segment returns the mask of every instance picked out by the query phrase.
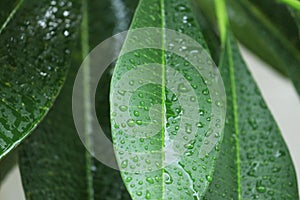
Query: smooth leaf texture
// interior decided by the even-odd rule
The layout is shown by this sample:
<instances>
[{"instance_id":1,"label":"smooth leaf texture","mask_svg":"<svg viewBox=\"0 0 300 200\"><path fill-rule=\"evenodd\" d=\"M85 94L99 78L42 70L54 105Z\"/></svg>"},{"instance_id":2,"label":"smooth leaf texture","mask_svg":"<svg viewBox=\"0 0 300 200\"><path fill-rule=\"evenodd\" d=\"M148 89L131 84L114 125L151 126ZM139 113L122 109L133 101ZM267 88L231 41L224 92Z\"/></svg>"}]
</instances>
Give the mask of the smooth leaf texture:
<instances>
[{"instance_id":1,"label":"smooth leaf texture","mask_svg":"<svg viewBox=\"0 0 300 200\"><path fill-rule=\"evenodd\" d=\"M73 55L73 60L68 78L62 90L61 94L56 101L53 109L37 129L32 136L25 141L19 153L21 175L26 197L28 199L36 200L53 199L70 199L79 200L86 199L90 200L94 199L105 200L129 200L130 197L124 186L118 171L109 168L103 165L92 157L85 149L80 140L74 125L72 113L72 92L74 80L79 66L86 55L82 55L84 50L84 52L89 51L116 31L121 31L129 25L137 1L128 0L120 1L85 1L83 8L84 16L82 27L86 28L81 31L80 41ZM99 120L106 131L110 131L109 122L109 111L104 109L109 108L108 101L109 82L111 77L110 71L107 72L99 84L106 87L98 90L96 100L99 111ZM122 6L124 10L121 10L115 5ZM122 18L119 17L122 12Z\"/></svg>"},{"instance_id":2,"label":"smooth leaf texture","mask_svg":"<svg viewBox=\"0 0 300 200\"><path fill-rule=\"evenodd\" d=\"M243 0L227 0L226 2L230 23L235 36L247 47L268 63L281 72L288 75L293 82L298 93L300 92L300 81L299 83L300 69L299 65L300 61L299 40L295 22L288 12L284 5L280 5L271 1L259 1L253 0L249 1ZM202 11L215 23L216 22L214 15L214 8L213 1L205 0L197 1Z\"/></svg>"},{"instance_id":3,"label":"smooth leaf texture","mask_svg":"<svg viewBox=\"0 0 300 200\"><path fill-rule=\"evenodd\" d=\"M1 11L0 16L0 86L0 160L22 141L37 125L42 119L52 105L62 86L67 72L70 61L70 53L76 33L76 28L79 23L79 18L80 6L76 0L69 0L47 1L46 0L36 1L25 0L13 1L4 0L0 2Z\"/></svg>"},{"instance_id":4,"label":"smooth leaf texture","mask_svg":"<svg viewBox=\"0 0 300 200\"><path fill-rule=\"evenodd\" d=\"M122 177L130 194L133 199L200 199L211 181L216 156L218 148L214 148L202 158L198 152L203 144L206 137L212 136L221 139L220 134L210 132L209 124L212 119L211 112L211 105L217 102L212 102L209 91L205 82L195 67L187 61L162 47L161 49L145 48L127 53L120 57L117 63L112 80L110 106L111 104L111 117L113 138L117 160L121 170ZM130 28L131 30L148 27L169 28L185 34L193 38L207 50L201 31L192 12L190 2L186 0L168 0L164 1L158 0L141 0ZM173 155L167 149L178 136L185 149L177 160L169 165L164 161ZM185 46L184 38L177 37L175 42L182 43L179 47L182 51L186 51L189 55L196 54L201 52L193 52ZM144 42L140 40L136 41L135 36L129 33L122 50L136 42ZM174 44L166 42L168 36L163 33L158 33L158 39L166 46L174 46ZM153 41L149 36L154 34L146 31L144 36L146 41ZM158 64L155 68L147 69L142 66L151 66L151 62ZM190 141L188 135L195 132L195 137ZM166 83L174 81L174 85L170 89ZM188 91L195 91L194 97ZM174 149L179 148L175 142ZM131 87L137 88L131 92ZM203 62L212 62L208 59ZM186 84L183 80L188 80ZM191 89L186 86L191 85ZM183 102L185 98L189 100ZM148 82L149 78L153 81Z\"/></svg>"},{"instance_id":5,"label":"smooth leaf texture","mask_svg":"<svg viewBox=\"0 0 300 200\"><path fill-rule=\"evenodd\" d=\"M218 26L226 33L226 40L222 43L221 56L219 63L219 68L226 88L227 104L227 117L224 131L225 133L216 164L215 173L212 182L204 199L298 199L297 183L295 170L288 150L278 128L259 91L240 53L235 40L228 27L228 24ZM223 18L227 17L225 8L219 12L223 11ZM219 49L211 49L212 52L219 51ZM214 3L219 4L218 0Z\"/></svg>"},{"instance_id":6,"label":"smooth leaf texture","mask_svg":"<svg viewBox=\"0 0 300 200\"><path fill-rule=\"evenodd\" d=\"M300 1L296 0L294 1L297 3L294 3L298 5L291 5L287 3L286 4L291 14L294 18L295 21L297 25L298 31L298 42L300 42L300 8L299 4L300 6ZM283 1L282 3L284 3Z\"/></svg>"},{"instance_id":7,"label":"smooth leaf texture","mask_svg":"<svg viewBox=\"0 0 300 200\"><path fill-rule=\"evenodd\" d=\"M227 97L227 118L225 128L225 133L221 148L221 153L217 160L215 172L212 183L206 194L206 199L299 199L298 194L295 170L288 150L277 126L261 95L259 90L254 81L243 60L233 37L229 34L224 51L223 50L221 61L219 66L226 89Z\"/></svg>"}]
</instances>

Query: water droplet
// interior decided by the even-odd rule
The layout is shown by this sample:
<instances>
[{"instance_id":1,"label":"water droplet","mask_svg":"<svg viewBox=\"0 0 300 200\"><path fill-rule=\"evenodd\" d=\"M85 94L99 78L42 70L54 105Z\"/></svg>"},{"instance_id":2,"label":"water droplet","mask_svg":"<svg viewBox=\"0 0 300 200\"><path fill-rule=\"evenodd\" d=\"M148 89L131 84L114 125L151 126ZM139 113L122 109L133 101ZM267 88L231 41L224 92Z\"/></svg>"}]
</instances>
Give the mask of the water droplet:
<instances>
[{"instance_id":1,"label":"water droplet","mask_svg":"<svg viewBox=\"0 0 300 200\"><path fill-rule=\"evenodd\" d=\"M196 124L198 128L203 128L203 126L204 126L202 122L199 122Z\"/></svg>"},{"instance_id":2,"label":"water droplet","mask_svg":"<svg viewBox=\"0 0 300 200\"><path fill-rule=\"evenodd\" d=\"M147 179L146 177L146 181L151 184L155 183L154 182L153 178L148 177Z\"/></svg>"},{"instance_id":3,"label":"water droplet","mask_svg":"<svg viewBox=\"0 0 300 200\"><path fill-rule=\"evenodd\" d=\"M127 182L131 182L132 181L132 177L128 177L124 180Z\"/></svg>"},{"instance_id":4,"label":"water droplet","mask_svg":"<svg viewBox=\"0 0 300 200\"><path fill-rule=\"evenodd\" d=\"M204 89L203 91L202 89L202 94L207 95L209 94L209 90L208 89Z\"/></svg>"},{"instance_id":5,"label":"water droplet","mask_svg":"<svg viewBox=\"0 0 300 200\"><path fill-rule=\"evenodd\" d=\"M174 8L178 11L182 11L180 12L184 11L188 11L189 9L184 5L183 4L180 4Z\"/></svg>"},{"instance_id":6,"label":"water droplet","mask_svg":"<svg viewBox=\"0 0 300 200\"><path fill-rule=\"evenodd\" d=\"M44 77L47 76L47 73L43 72L40 72L40 75Z\"/></svg>"},{"instance_id":7,"label":"water droplet","mask_svg":"<svg viewBox=\"0 0 300 200\"><path fill-rule=\"evenodd\" d=\"M151 198L151 194L147 189L145 197L146 199L150 199Z\"/></svg>"},{"instance_id":8,"label":"water droplet","mask_svg":"<svg viewBox=\"0 0 300 200\"><path fill-rule=\"evenodd\" d=\"M190 96L190 100L193 102L197 101L196 100L196 97L192 96L191 98Z\"/></svg>"},{"instance_id":9,"label":"water droplet","mask_svg":"<svg viewBox=\"0 0 300 200\"><path fill-rule=\"evenodd\" d=\"M264 186L258 185L256 188L256 190L260 193L265 193L266 192L266 188Z\"/></svg>"},{"instance_id":10,"label":"water droplet","mask_svg":"<svg viewBox=\"0 0 300 200\"><path fill-rule=\"evenodd\" d=\"M128 160L124 160L123 162L122 160L121 166L123 169L127 167L128 165Z\"/></svg>"},{"instance_id":11,"label":"water droplet","mask_svg":"<svg viewBox=\"0 0 300 200\"><path fill-rule=\"evenodd\" d=\"M206 179L208 182L212 182L213 178L212 180L212 176L208 175L206 175Z\"/></svg>"},{"instance_id":12,"label":"water droplet","mask_svg":"<svg viewBox=\"0 0 300 200\"><path fill-rule=\"evenodd\" d=\"M68 15L69 17L70 12L68 11L64 11L63 14L63 16L67 17Z\"/></svg>"},{"instance_id":13,"label":"water droplet","mask_svg":"<svg viewBox=\"0 0 300 200\"><path fill-rule=\"evenodd\" d=\"M134 65L135 64L135 60L131 58L130 60L129 58L129 62Z\"/></svg>"},{"instance_id":14,"label":"water droplet","mask_svg":"<svg viewBox=\"0 0 300 200\"><path fill-rule=\"evenodd\" d=\"M124 96L126 92L123 90L118 90L118 93L123 96Z\"/></svg>"},{"instance_id":15,"label":"water droplet","mask_svg":"<svg viewBox=\"0 0 300 200\"><path fill-rule=\"evenodd\" d=\"M130 127L133 127L135 124L134 120L130 119L127 121L127 125Z\"/></svg>"},{"instance_id":16,"label":"water droplet","mask_svg":"<svg viewBox=\"0 0 300 200\"><path fill-rule=\"evenodd\" d=\"M141 99L142 98L144 97L143 93L139 93L138 95Z\"/></svg>"},{"instance_id":17,"label":"water droplet","mask_svg":"<svg viewBox=\"0 0 300 200\"><path fill-rule=\"evenodd\" d=\"M173 183L173 179L169 173L170 172L164 171L164 179L166 184L172 184Z\"/></svg>"},{"instance_id":18,"label":"water droplet","mask_svg":"<svg viewBox=\"0 0 300 200\"><path fill-rule=\"evenodd\" d=\"M133 158L133 162L138 162L139 158L138 160L138 156L136 156Z\"/></svg>"},{"instance_id":19,"label":"water droplet","mask_svg":"<svg viewBox=\"0 0 300 200\"><path fill-rule=\"evenodd\" d=\"M139 115L140 117L140 113L138 111L134 111L134 116L138 117Z\"/></svg>"},{"instance_id":20,"label":"water droplet","mask_svg":"<svg viewBox=\"0 0 300 200\"><path fill-rule=\"evenodd\" d=\"M185 129L186 133L190 134L191 132L192 134L192 125L190 124L186 124Z\"/></svg>"},{"instance_id":21,"label":"water droplet","mask_svg":"<svg viewBox=\"0 0 300 200\"><path fill-rule=\"evenodd\" d=\"M180 83L178 86L178 90L179 92L183 92L184 93L189 91L189 90L185 85L184 83Z\"/></svg>"},{"instance_id":22,"label":"water droplet","mask_svg":"<svg viewBox=\"0 0 300 200\"><path fill-rule=\"evenodd\" d=\"M68 37L70 33L69 32L68 30L65 30L63 34L64 34L64 36Z\"/></svg>"},{"instance_id":23,"label":"water droplet","mask_svg":"<svg viewBox=\"0 0 300 200\"><path fill-rule=\"evenodd\" d=\"M122 106L119 106L120 111L124 112L127 111L128 107L124 105L120 105Z\"/></svg>"},{"instance_id":24,"label":"water droplet","mask_svg":"<svg viewBox=\"0 0 300 200\"><path fill-rule=\"evenodd\" d=\"M129 81L129 85L132 85L130 86L134 85L134 81Z\"/></svg>"}]
</instances>

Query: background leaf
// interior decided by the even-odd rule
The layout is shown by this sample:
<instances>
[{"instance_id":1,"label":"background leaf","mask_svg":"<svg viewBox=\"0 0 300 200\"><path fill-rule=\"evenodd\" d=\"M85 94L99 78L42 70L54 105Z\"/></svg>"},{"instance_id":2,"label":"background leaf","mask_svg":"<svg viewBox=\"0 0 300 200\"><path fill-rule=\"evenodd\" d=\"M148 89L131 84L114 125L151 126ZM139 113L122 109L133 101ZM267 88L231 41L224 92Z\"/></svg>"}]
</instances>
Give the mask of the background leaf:
<instances>
[{"instance_id":1,"label":"background leaf","mask_svg":"<svg viewBox=\"0 0 300 200\"><path fill-rule=\"evenodd\" d=\"M123 200L130 199L121 179L119 172L103 165L91 156L85 149L79 138L73 122L72 111L72 92L74 80L79 66L86 55L82 55L82 45L89 48L85 50L90 51L103 40L109 37L114 33L126 29L131 19L133 10L138 2L130 0L118 1L95 1L91 0L84 2L84 17L82 27L87 28L81 31L81 41L73 55L73 60L69 76L63 89L61 94L58 98L53 109L29 139L24 144L19 154L21 175L26 196L27 199L39 200L40 199L75 199ZM106 131L110 134L109 120L109 114L108 96L109 82L111 77L110 68L101 80L99 84L106 87L98 90L96 101L99 109L99 121L103 126ZM122 10L113 3L119 3L117 6L122 6ZM124 18L119 18L121 12Z\"/></svg>"},{"instance_id":2,"label":"background leaf","mask_svg":"<svg viewBox=\"0 0 300 200\"><path fill-rule=\"evenodd\" d=\"M298 93L300 92L300 85L299 81L300 69L299 65L300 61L299 44L299 39L295 22L288 12L285 6L280 4L269 1L257 1L253 0L249 1L243 0L227 0L226 2L229 19L232 29L236 37L248 48L272 66L284 74L287 74L293 82ZM216 24L213 1L204 0L202 1L197 1L203 13L208 16L213 23Z\"/></svg>"},{"instance_id":3,"label":"background leaf","mask_svg":"<svg viewBox=\"0 0 300 200\"><path fill-rule=\"evenodd\" d=\"M206 199L298 199L297 181L294 167L288 150L277 126L245 64L241 57L237 46L232 36L229 35L225 49L222 55L222 60L220 64L220 68L224 83L228 86L232 87L226 87L227 97L227 122L225 126L225 132L220 155L217 160L214 178L210 187L206 195Z\"/></svg>"},{"instance_id":4,"label":"background leaf","mask_svg":"<svg viewBox=\"0 0 300 200\"><path fill-rule=\"evenodd\" d=\"M0 160L14 148L33 130L46 114L60 90L63 84L68 68L70 61L70 53L76 34L76 28L79 24L80 6L76 0L52 1L40 0L42 1L31 1L27 0L11 1L4 0L0 2L1 11L0 18L0 80Z\"/></svg>"},{"instance_id":5,"label":"background leaf","mask_svg":"<svg viewBox=\"0 0 300 200\"><path fill-rule=\"evenodd\" d=\"M244 61L240 54L238 47L234 38L229 30L225 30L227 33L227 38L222 45L221 55L219 67L226 88L227 100L227 117L224 131L225 135L220 149L220 153L216 163L215 173L212 182L204 199L298 199L298 190L295 170L288 150L278 128L259 91ZM226 11L223 11L223 18L226 18ZM212 52L216 51L218 49L213 49ZM216 0L215 3L220 3ZM224 28L224 25L219 27Z\"/></svg>"}]
</instances>

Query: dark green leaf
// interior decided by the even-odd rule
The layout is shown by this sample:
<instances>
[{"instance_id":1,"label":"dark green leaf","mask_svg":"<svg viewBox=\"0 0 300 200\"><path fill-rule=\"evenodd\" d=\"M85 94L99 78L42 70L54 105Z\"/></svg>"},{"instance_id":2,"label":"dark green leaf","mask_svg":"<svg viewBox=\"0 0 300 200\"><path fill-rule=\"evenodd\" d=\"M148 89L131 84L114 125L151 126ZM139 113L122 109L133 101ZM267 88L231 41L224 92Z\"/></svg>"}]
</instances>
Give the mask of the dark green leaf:
<instances>
[{"instance_id":1,"label":"dark green leaf","mask_svg":"<svg viewBox=\"0 0 300 200\"><path fill-rule=\"evenodd\" d=\"M53 109L31 137L24 144L19 154L21 174L26 197L28 199L38 200L51 199L66 199L79 200L86 199L90 200L94 199L105 200L125 200L130 198L122 182L119 172L103 165L91 156L85 149L79 138L73 122L72 109L72 91L75 77L79 66L86 55L81 55L85 52L90 50L116 31L120 31L128 26L132 16L132 12L138 2L130 0L120 1L125 10L119 10L115 8L112 1L91 1L84 1L84 18L82 24L81 35L80 39L81 41L73 55L72 67L65 85L62 90L61 94L56 101ZM108 95L109 83L111 74L106 73L100 81L100 85L106 88L98 91L96 101L100 108L99 120L105 130L110 130L109 123L105 124L109 119L109 112L104 108L109 108L108 101ZM117 18L117 12L125 12L124 19ZM120 24L125 24L125 27L120 27ZM83 45L85 49L83 53Z\"/></svg>"},{"instance_id":2,"label":"dark green leaf","mask_svg":"<svg viewBox=\"0 0 300 200\"><path fill-rule=\"evenodd\" d=\"M205 146L206 138L211 136L219 140L220 134L209 129L210 121L217 117L211 115L212 104L218 104L210 99L215 91L209 91L205 78L201 76L197 67L207 67L207 63L212 62L204 56L197 59L202 64L194 65L186 61L187 57L176 55L171 49L176 49L187 52L186 55L190 56L194 54L201 55L199 51L188 45L187 39L179 35L172 39L165 31L152 33L148 30L143 33L141 38L130 31L122 50L126 52L131 46L143 44L153 45L157 41L150 36L156 36L163 46L159 48L144 48L128 52L121 56L118 60L111 84L111 116L113 140L117 159L126 186L133 199L200 199L208 186L211 180L217 150L214 148L202 157L200 147ZM207 48L199 27L192 12L190 2L186 0L168 0L164 1L158 0L141 0L132 23L130 30L140 30L149 27L167 28L181 32L191 37L205 48L202 52L206 52ZM179 154L176 161L167 164L166 160L173 156L174 152ZM157 64L155 68L148 68L143 66L151 67L153 63ZM196 134L191 139L188 137L192 132ZM184 152L179 152L182 145Z\"/></svg>"},{"instance_id":3,"label":"dark green leaf","mask_svg":"<svg viewBox=\"0 0 300 200\"><path fill-rule=\"evenodd\" d=\"M5 181L6 176L17 163L17 155L16 151L12 153L7 156L2 160L0 162L0 186L1 188L1 184L4 179Z\"/></svg>"},{"instance_id":4,"label":"dark green leaf","mask_svg":"<svg viewBox=\"0 0 300 200\"><path fill-rule=\"evenodd\" d=\"M223 80L226 86L227 100L227 115L224 138L221 147L221 151L217 160L214 177L212 183L209 188L205 199L299 199L297 185L295 170L288 150L278 128L259 91L239 52L238 48L235 41L229 32L228 38L221 58L220 69Z\"/></svg>"},{"instance_id":5,"label":"dark green leaf","mask_svg":"<svg viewBox=\"0 0 300 200\"><path fill-rule=\"evenodd\" d=\"M266 1L226 0L227 8L231 26L236 37L247 47L254 52L264 60L281 72L288 75L292 80L298 92L300 92L300 83L299 81L300 71L299 62L300 64L299 37L297 40L297 32L294 31L296 26L291 17L282 6L275 3L266 4ZM202 11L212 20L215 22L213 1L205 0L198 1ZM279 17L279 13L283 15Z\"/></svg>"},{"instance_id":6,"label":"dark green leaf","mask_svg":"<svg viewBox=\"0 0 300 200\"><path fill-rule=\"evenodd\" d=\"M79 17L80 7L77 0L68 0L50 1L46 0L32 1L28 0L10 1L5 0L0 2L0 67L0 154L0 160L13 149L33 130L46 114L49 109L52 105L62 86L67 72L70 61L70 53L76 33L76 28L79 23Z\"/></svg>"}]
</instances>

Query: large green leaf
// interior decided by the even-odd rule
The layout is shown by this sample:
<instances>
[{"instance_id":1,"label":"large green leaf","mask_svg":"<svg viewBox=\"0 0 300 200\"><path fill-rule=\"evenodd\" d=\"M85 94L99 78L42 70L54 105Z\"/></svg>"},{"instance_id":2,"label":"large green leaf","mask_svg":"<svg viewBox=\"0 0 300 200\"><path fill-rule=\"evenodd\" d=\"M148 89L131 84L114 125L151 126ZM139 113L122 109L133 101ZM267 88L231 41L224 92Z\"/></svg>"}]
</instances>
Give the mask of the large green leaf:
<instances>
[{"instance_id":1,"label":"large green leaf","mask_svg":"<svg viewBox=\"0 0 300 200\"><path fill-rule=\"evenodd\" d=\"M225 133L219 156L216 163L215 173L212 182L204 199L299 199L298 194L295 170L288 150L277 126L261 95L259 90L240 54L236 41L227 27L226 21L219 21L220 24L224 24L220 28L226 39L222 42L222 48L219 68L226 88L227 100L227 117L224 131ZM217 12L221 17L226 19L226 8L219 10L220 6L218 5ZM222 1L216 0L215 2L218 4ZM212 49L214 53L218 49Z\"/></svg>"},{"instance_id":2,"label":"large green leaf","mask_svg":"<svg viewBox=\"0 0 300 200\"><path fill-rule=\"evenodd\" d=\"M201 151L202 147L210 143L205 139L211 137L220 140L220 133L209 128L210 121L220 116L212 116L212 104L222 107L224 102L215 102L211 99L215 91L209 91L206 84L212 84L200 75L197 67L204 68L212 61L206 56L198 58L197 66L186 60L188 56L201 55L201 51L195 50L193 45L189 46L186 38L180 35L171 38L167 30L147 29L148 27L167 28L186 34L203 46L202 53L208 50L191 9L191 3L187 0L152 0L141 0L136 12L123 48L124 54L118 60L111 84L111 100L110 98L112 130L115 152L124 182L130 194L133 199L200 199L211 181L215 160L218 150L215 146L203 155ZM172 48L182 52L187 52L185 57L172 52ZM140 45L144 48L131 51L131 47ZM168 159L173 159L175 155L174 162L168 163ZM158 46L154 45L158 40L160 42Z\"/></svg>"},{"instance_id":3,"label":"large green leaf","mask_svg":"<svg viewBox=\"0 0 300 200\"><path fill-rule=\"evenodd\" d=\"M0 2L1 11L0 16L0 86L0 160L21 142L37 125L42 119L52 105L62 86L67 72L70 61L70 53L76 33L76 28L79 23L79 18L80 6L76 0L68 0L50 1L46 0L34 1L27 0L11 1L5 0Z\"/></svg>"},{"instance_id":4,"label":"large green leaf","mask_svg":"<svg viewBox=\"0 0 300 200\"><path fill-rule=\"evenodd\" d=\"M298 43L300 43L300 1L298 0L279 0L277 1L283 4L286 4L286 6L289 10L297 25L298 31ZM296 31L292 32L295 34ZM292 29L294 28L292 27L291 27Z\"/></svg>"},{"instance_id":5,"label":"large green leaf","mask_svg":"<svg viewBox=\"0 0 300 200\"><path fill-rule=\"evenodd\" d=\"M213 181L206 194L206 199L298 199L297 181L294 167L288 150L278 128L259 91L239 52L238 48L235 41L231 35L229 35L223 52L221 61L219 66L226 89L227 97L227 118L225 128L225 133L221 148L221 153L217 160Z\"/></svg>"},{"instance_id":6,"label":"large green leaf","mask_svg":"<svg viewBox=\"0 0 300 200\"><path fill-rule=\"evenodd\" d=\"M116 1L91 1L84 1L84 14L81 29L80 43L73 55L73 60L69 75L60 95L55 103L53 109L29 139L25 141L19 153L21 175L26 198L35 200L54 199L70 199L79 200L86 199L90 200L94 199L105 200L125 200L130 198L121 179L119 172L103 165L91 156L85 149L79 138L73 122L72 109L72 91L75 77L79 66L88 52L97 45L116 31L120 31L128 26L131 19L133 10L138 2L130 0L118 1L122 6L124 10L121 10L115 5ZM109 112L104 109L109 108L108 99L109 82L111 77L111 73L106 73L100 81L100 85L106 88L98 90L96 101L101 111L98 116L100 122L106 131L110 131L109 119ZM124 15L120 18L118 17L121 11Z\"/></svg>"},{"instance_id":7,"label":"large green leaf","mask_svg":"<svg viewBox=\"0 0 300 200\"><path fill-rule=\"evenodd\" d=\"M230 22L235 36L247 47L268 63L283 73L288 75L292 80L298 92L300 92L300 84L299 80L300 70L299 63L300 63L299 40L297 36L296 25L291 17L286 12L286 10L282 10L282 5L280 6L274 2L267 5L265 1L227 0L226 3ZM216 22L214 15L214 8L213 1L205 0L197 1L201 8L201 9L212 21ZM282 16L278 17L279 12ZM282 23L286 23L283 26Z\"/></svg>"}]
</instances>

